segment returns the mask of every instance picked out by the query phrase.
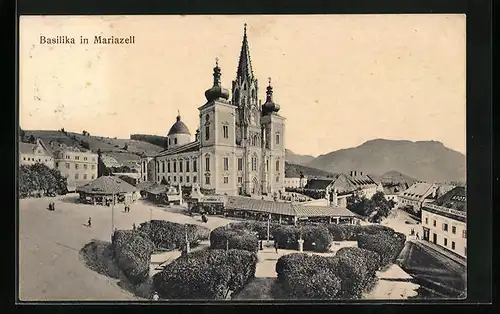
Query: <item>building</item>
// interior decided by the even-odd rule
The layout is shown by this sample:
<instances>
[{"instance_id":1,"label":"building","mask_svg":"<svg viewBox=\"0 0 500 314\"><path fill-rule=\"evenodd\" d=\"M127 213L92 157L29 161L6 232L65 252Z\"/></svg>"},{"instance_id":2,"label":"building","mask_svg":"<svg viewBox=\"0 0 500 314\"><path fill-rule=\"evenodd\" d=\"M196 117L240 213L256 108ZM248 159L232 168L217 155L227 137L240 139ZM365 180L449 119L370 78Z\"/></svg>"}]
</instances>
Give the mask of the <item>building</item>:
<instances>
[{"instance_id":1,"label":"building","mask_svg":"<svg viewBox=\"0 0 500 314\"><path fill-rule=\"evenodd\" d=\"M300 188L304 188L307 184L307 177L300 173L293 167L292 167L285 168L285 170L284 187L293 189Z\"/></svg>"},{"instance_id":2,"label":"building","mask_svg":"<svg viewBox=\"0 0 500 314\"><path fill-rule=\"evenodd\" d=\"M191 133L178 114L175 122L170 129L167 136L167 148L149 160L146 156L141 159L141 178L148 177L152 161L154 174L152 179L159 184L163 180L174 185L190 186L198 183L203 193L227 195L274 194L284 193L284 184L285 150L284 146L285 118L278 114L280 106L273 101L273 91L270 78L265 104L258 100L259 85L251 65L249 45L245 26L236 77L232 84L232 93L221 85L221 70L217 61L213 71L213 86L205 92L206 103L199 107L200 127L196 132L194 141L191 141Z\"/></svg>"},{"instance_id":3,"label":"building","mask_svg":"<svg viewBox=\"0 0 500 314\"><path fill-rule=\"evenodd\" d=\"M382 183L383 188L384 196L388 201L392 200L395 204L396 207L398 207L399 199L399 194L409 188L406 182L395 183L391 182L392 183Z\"/></svg>"},{"instance_id":4,"label":"building","mask_svg":"<svg viewBox=\"0 0 500 314\"><path fill-rule=\"evenodd\" d=\"M99 204L102 205L109 205L112 203L122 203L129 204L140 198L140 194L137 188L115 176L102 176L94 180L76 188L76 192L80 194L80 202L95 205Z\"/></svg>"},{"instance_id":5,"label":"building","mask_svg":"<svg viewBox=\"0 0 500 314\"><path fill-rule=\"evenodd\" d=\"M83 150L78 148L66 146L66 145L52 141L47 144L41 139L37 138L35 144L19 142L19 147L20 165L31 165L37 163L41 163L52 169L58 169L62 176L67 178L68 191L74 191L76 186L83 185L97 178L97 160L98 155L88 150Z\"/></svg>"},{"instance_id":6,"label":"building","mask_svg":"<svg viewBox=\"0 0 500 314\"><path fill-rule=\"evenodd\" d=\"M399 193L398 197L399 203L398 201L399 207L407 208L411 210L416 213L418 213L424 203L432 202L436 198L436 194L438 186L434 184L423 182L416 182L407 189Z\"/></svg>"},{"instance_id":7,"label":"building","mask_svg":"<svg viewBox=\"0 0 500 314\"><path fill-rule=\"evenodd\" d=\"M77 186L84 185L97 178L98 174L98 155L89 150L85 150L73 147L70 147L52 142L52 145L55 163L55 168L59 170L62 176L67 178L68 191L74 191Z\"/></svg>"},{"instance_id":8,"label":"building","mask_svg":"<svg viewBox=\"0 0 500 314\"><path fill-rule=\"evenodd\" d=\"M34 144L30 143L19 142L19 165L32 165L38 163L43 164L52 169L54 168L54 160L52 152L49 146L45 144L42 140L38 138Z\"/></svg>"},{"instance_id":9,"label":"building","mask_svg":"<svg viewBox=\"0 0 500 314\"><path fill-rule=\"evenodd\" d=\"M346 207L347 203L347 197L351 196L356 193L367 198L371 198L376 193L383 190L381 184L377 184L370 176L360 171L350 171L349 174L337 174L332 178L310 179L305 188L320 191L325 191L327 199L329 199L331 204L334 206Z\"/></svg>"},{"instance_id":10,"label":"building","mask_svg":"<svg viewBox=\"0 0 500 314\"><path fill-rule=\"evenodd\" d=\"M438 198L433 202L423 203L421 215L423 231L422 236L423 240L431 242L444 248L462 257L466 258L467 254L467 204L466 189L463 187L456 187Z\"/></svg>"}]
</instances>

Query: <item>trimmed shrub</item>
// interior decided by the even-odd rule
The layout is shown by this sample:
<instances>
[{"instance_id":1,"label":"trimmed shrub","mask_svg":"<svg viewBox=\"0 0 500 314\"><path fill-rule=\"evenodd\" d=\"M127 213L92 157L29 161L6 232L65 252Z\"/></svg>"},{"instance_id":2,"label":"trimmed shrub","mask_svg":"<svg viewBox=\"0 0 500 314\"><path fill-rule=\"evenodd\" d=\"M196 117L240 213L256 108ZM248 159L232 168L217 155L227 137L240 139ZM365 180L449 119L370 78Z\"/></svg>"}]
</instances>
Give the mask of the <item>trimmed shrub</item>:
<instances>
[{"instance_id":1,"label":"trimmed shrub","mask_svg":"<svg viewBox=\"0 0 500 314\"><path fill-rule=\"evenodd\" d=\"M346 298L359 298L363 292L365 292L367 288L372 287L371 283L376 279L376 272L380 266L380 256L376 253L368 250L357 248L342 248L337 253L333 259L335 266L335 272L341 281L341 297Z\"/></svg>"},{"instance_id":2,"label":"trimmed shrub","mask_svg":"<svg viewBox=\"0 0 500 314\"><path fill-rule=\"evenodd\" d=\"M303 299L335 299L341 287L341 281L335 273L335 264L332 258L323 257L315 255L309 255L302 253L295 253L283 256L279 259L276 265L276 269L278 280L284 290L290 298Z\"/></svg>"},{"instance_id":3,"label":"trimmed shrub","mask_svg":"<svg viewBox=\"0 0 500 314\"><path fill-rule=\"evenodd\" d=\"M191 245L195 245L201 240L207 239L210 232L209 229L201 226L190 224L185 225L163 220L152 220L151 222L147 221L139 225L138 231L143 232L154 244L156 248L169 249L167 250L179 249L185 245L186 239L186 231L188 240Z\"/></svg>"},{"instance_id":4,"label":"trimmed shrub","mask_svg":"<svg viewBox=\"0 0 500 314\"><path fill-rule=\"evenodd\" d=\"M162 298L173 299L225 299L228 291L240 291L250 280L254 278L257 261L257 257L255 253L242 250L208 250L191 253L184 257L178 258L165 267L163 271L153 276L153 284L157 292Z\"/></svg>"},{"instance_id":5,"label":"trimmed shrub","mask_svg":"<svg viewBox=\"0 0 500 314\"><path fill-rule=\"evenodd\" d=\"M406 239L406 237L404 234L396 232L391 233L387 232L380 232L376 234L368 234L364 233L357 236L358 246L360 248L369 250L375 252L379 254L381 258L381 265L383 268L395 262L401 251L404 247Z\"/></svg>"},{"instance_id":6,"label":"trimmed shrub","mask_svg":"<svg viewBox=\"0 0 500 314\"><path fill-rule=\"evenodd\" d=\"M391 228L386 226L380 225L369 225L365 226L345 224L326 224L325 226L333 237L333 241L356 241L359 234L373 234L384 233L393 234L395 231Z\"/></svg>"},{"instance_id":7,"label":"trimmed shrub","mask_svg":"<svg viewBox=\"0 0 500 314\"><path fill-rule=\"evenodd\" d=\"M210 248L213 249L237 249L244 250L252 252L257 252L259 247L258 239L256 233L245 229L236 229L231 226L224 226L213 229L210 235Z\"/></svg>"},{"instance_id":8,"label":"trimmed shrub","mask_svg":"<svg viewBox=\"0 0 500 314\"><path fill-rule=\"evenodd\" d=\"M273 236L274 240L277 241L279 248L288 249L298 249L298 241L301 235L304 241L303 246L304 250L320 252L326 252L330 247L333 238L329 231L325 225L307 225L302 227L292 226L281 226L274 231Z\"/></svg>"},{"instance_id":9,"label":"trimmed shrub","mask_svg":"<svg viewBox=\"0 0 500 314\"><path fill-rule=\"evenodd\" d=\"M119 267L130 282L135 285L142 283L149 277L149 268L154 245L149 239L139 232L131 230L118 230L113 235L112 241L114 257L118 267Z\"/></svg>"}]
</instances>

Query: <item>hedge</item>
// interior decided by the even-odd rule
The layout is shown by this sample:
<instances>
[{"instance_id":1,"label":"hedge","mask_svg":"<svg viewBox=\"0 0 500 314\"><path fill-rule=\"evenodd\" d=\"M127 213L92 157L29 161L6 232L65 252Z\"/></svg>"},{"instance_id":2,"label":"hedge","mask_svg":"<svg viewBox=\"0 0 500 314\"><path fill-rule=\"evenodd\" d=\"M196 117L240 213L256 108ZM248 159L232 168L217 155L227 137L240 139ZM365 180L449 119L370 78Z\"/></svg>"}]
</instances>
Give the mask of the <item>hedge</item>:
<instances>
[{"instance_id":1,"label":"hedge","mask_svg":"<svg viewBox=\"0 0 500 314\"><path fill-rule=\"evenodd\" d=\"M163 220L152 220L151 222L147 221L139 225L138 230L144 232L154 244L156 248L169 249L168 250L179 249L185 245L186 239L186 229L187 231L187 237L190 244L194 245L198 243L199 241L208 239L210 233L210 229L197 225L189 224L185 225Z\"/></svg>"},{"instance_id":2,"label":"hedge","mask_svg":"<svg viewBox=\"0 0 500 314\"><path fill-rule=\"evenodd\" d=\"M282 286L283 290L287 293L289 298L304 299L335 299L341 287L341 281L335 273L334 260L330 258L313 255L309 255L302 253L293 253L281 257L276 264L276 269L278 281Z\"/></svg>"},{"instance_id":3,"label":"hedge","mask_svg":"<svg viewBox=\"0 0 500 314\"><path fill-rule=\"evenodd\" d=\"M341 248L334 257L325 257L300 253L286 255L281 257L276 264L276 270L278 281L291 298L326 299L351 298L359 298L368 288L372 287L372 283L376 280L376 272L380 266L380 256L376 253L364 249L356 248Z\"/></svg>"},{"instance_id":4,"label":"hedge","mask_svg":"<svg viewBox=\"0 0 500 314\"><path fill-rule=\"evenodd\" d=\"M333 238L329 231L325 225L307 225L302 227L296 226L281 226L274 231L273 236L274 240L277 241L279 248L288 249L298 249L298 241L301 235L304 242L303 247L304 250L320 252L327 252L331 245Z\"/></svg>"},{"instance_id":5,"label":"hedge","mask_svg":"<svg viewBox=\"0 0 500 314\"><path fill-rule=\"evenodd\" d=\"M376 278L376 272L380 267L380 257L377 253L364 249L350 247L352 248L343 248L339 250L333 259L335 264L336 273L341 280L341 292L340 296L344 298L359 298L366 290Z\"/></svg>"},{"instance_id":6,"label":"hedge","mask_svg":"<svg viewBox=\"0 0 500 314\"><path fill-rule=\"evenodd\" d=\"M114 232L112 239L113 252L115 261L118 266L130 282L135 285L142 283L149 277L150 263L154 245L143 233L132 230L118 230Z\"/></svg>"},{"instance_id":7,"label":"hedge","mask_svg":"<svg viewBox=\"0 0 500 314\"><path fill-rule=\"evenodd\" d=\"M379 254L381 258L381 267L386 267L391 264L394 263L397 258L404 247L406 239L406 237L404 234L396 232L392 233L384 232L380 232L376 234L370 234L362 233L357 236L358 246L360 248L366 249L375 252Z\"/></svg>"},{"instance_id":8,"label":"hedge","mask_svg":"<svg viewBox=\"0 0 500 314\"><path fill-rule=\"evenodd\" d=\"M334 241L356 241L359 234L373 234L384 233L393 234L395 231L391 228L386 226L380 225L371 225L363 226L359 225L341 224L326 224L325 226L329 231Z\"/></svg>"},{"instance_id":9,"label":"hedge","mask_svg":"<svg viewBox=\"0 0 500 314\"><path fill-rule=\"evenodd\" d=\"M229 249L237 249L244 250L252 252L257 252L259 248L258 238L255 232L249 231L245 229L237 229L233 227L229 225L227 226L219 227L214 229L210 234L210 249L221 249L225 250L228 246Z\"/></svg>"},{"instance_id":10,"label":"hedge","mask_svg":"<svg viewBox=\"0 0 500 314\"><path fill-rule=\"evenodd\" d=\"M229 291L240 291L250 280L254 278L257 261L257 257L255 253L242 250L208 250L190 253L185 257L180 257L165 267L163 271L153 276L153 285L161 298L172 299L224 299Z\"/></svg>"}]
</instances>

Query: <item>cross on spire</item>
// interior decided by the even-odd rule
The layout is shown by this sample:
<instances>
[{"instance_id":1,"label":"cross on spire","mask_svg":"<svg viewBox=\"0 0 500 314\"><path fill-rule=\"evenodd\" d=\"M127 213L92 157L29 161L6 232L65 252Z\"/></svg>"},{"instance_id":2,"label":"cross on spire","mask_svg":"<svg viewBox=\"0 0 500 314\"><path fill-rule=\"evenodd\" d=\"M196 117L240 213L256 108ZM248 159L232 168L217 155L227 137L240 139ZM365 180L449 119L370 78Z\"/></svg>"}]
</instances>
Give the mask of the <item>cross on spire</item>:
<instances>
[{"instance_id":1,"label":"cross on spire","mask_svg":"<svg viewBox=\"0 0 500 314\"><path fill-rule=\"evenodd\" d=\"M244 26L244 35L246 35L247 25L247 23L245 23Z\"/></svg>"},{"instance_id":2,"label":"cross on spire","mask_svg":"<svg viewBox=\"0 0 500 314\"><path fill-rule=\"evenodd\" d=\"M271 85L271 77L268 77L269 85L270 87Z\"/></svg>"},{"instance_id":3,"label":"cross on spire","mask_svg":"<svg viewBox=\"0 0 500 314\"><path fill-rule=\"evenodd\" d=\"M218 67L218 63L219 59L218 57L215 58L216 62L216 66Z\"/></svg>"}]
</instances>

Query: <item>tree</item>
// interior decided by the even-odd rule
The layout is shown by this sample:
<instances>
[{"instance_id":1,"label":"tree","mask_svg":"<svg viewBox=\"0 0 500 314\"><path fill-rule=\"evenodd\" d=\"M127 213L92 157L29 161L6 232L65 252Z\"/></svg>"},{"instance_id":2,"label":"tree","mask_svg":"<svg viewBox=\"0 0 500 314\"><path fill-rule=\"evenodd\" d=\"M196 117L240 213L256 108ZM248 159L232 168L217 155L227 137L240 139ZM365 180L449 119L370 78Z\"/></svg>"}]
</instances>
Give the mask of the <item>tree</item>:
<instances>
[{"instance_id":1,"label":"tree","mask_svg":"<svg viewBox=\"0 0 500 314\"><path fill-rule=\"evenodd\" d=\"M373 195L371 201L373 204L373 209L376 213L372 218L371 216L372 221L377 222L379 222L390 214L391 210L394 206L394 202L392 200L390 201L387 200L383 192L378 192Z\"/></svg>"},{"instance_id":2,"label":"tree","mask_svg":"<svg viewBox=\"0 0 500 314\"><path fill-rule=\"evenodd\" d=\"M97 152L98 156L98 177L109 175L111 174L111 171L107 168L102 159L102 152L99 148Z\"/></svg>"},{"instance_id":3,"label":"tree","mask_svg":"<svg viewBox=\"0 0 500 314\"><path fill-rule=\"evenodd\" d=\"M35 144L36 142L36 137L35 139L34 135L30 135L29 140L28 138L29 143Z\"/></svg>"},{"instance_id":4,"label":"tree","mask_svg":"<svg viewBox=\"0 0 500 314\"><path fill-rule=\"evenodd\" d=\"M128 146L126 142L123 148L124 150L128 150Z\"/></svg>"},{"instance_id":5,"label":"tree","mask_svg":"<svg viewBox=\"0 0 500 314\"><path fill-rule=\"evenodd\" d=\"M357 214L362 216L367 217L373 212L373 206L372 202L363 195L362 194L360 190L353 192L353 195L348 197L347 200L347 209Z\"/></svg>"},{"instance_id":6,"label":"tree","mask_svg":"<svg viewBox=\"0 0 500 314\"><path fill-rule=\"evenodd\" d=\"M87 133L84 129L82 132L83 137L84 135L85 137Z\"/></svg>"}]
</instances>

